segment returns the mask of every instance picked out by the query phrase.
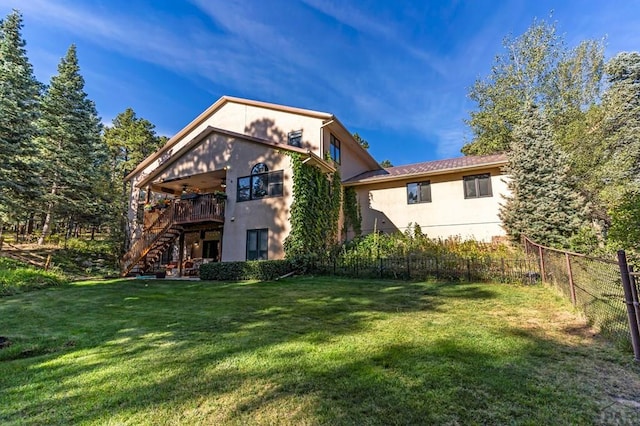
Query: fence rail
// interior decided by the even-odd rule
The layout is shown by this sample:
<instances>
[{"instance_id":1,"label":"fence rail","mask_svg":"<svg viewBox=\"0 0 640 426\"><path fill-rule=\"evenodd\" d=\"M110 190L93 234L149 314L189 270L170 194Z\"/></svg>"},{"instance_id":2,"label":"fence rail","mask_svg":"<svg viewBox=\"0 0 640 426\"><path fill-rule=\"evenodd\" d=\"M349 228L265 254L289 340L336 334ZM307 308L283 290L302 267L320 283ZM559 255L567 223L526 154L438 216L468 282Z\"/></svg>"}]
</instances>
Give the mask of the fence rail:
<instances>
[{"instance_id":1,"label":"fence rail","mask_svg":"<svg viewBox=\"0 0 640 426\"><path fill-rule=\"evenodd\" d=\"M342 276L366 278L386 278L412 280L426 279L430 278L456 280L513 282L530 283L538 281L540 277L537 263L531 259L522 258L516 259L467 258L448 256L431 256L420 254L410 254L401 256L367 256L339 255L314 262L310 267L314 273Z\"/></svg>"},{"instance_id":2,"label":"fence rail","mask_svg":"<svg viewBox=\"0 0 640 426\"><path fill-rule=\"evenodd\" d=\"M628 342L630 334L629 323L625 305L625 297L621 279L620 267L615 259L598 258L576 253L554 249L536 243L525 237L524 242L525 250L539 265L542 280L558 289L577 309L583 313L589 324L598 329L602 335L615 341Z\"/></svg>"}]
</instances>

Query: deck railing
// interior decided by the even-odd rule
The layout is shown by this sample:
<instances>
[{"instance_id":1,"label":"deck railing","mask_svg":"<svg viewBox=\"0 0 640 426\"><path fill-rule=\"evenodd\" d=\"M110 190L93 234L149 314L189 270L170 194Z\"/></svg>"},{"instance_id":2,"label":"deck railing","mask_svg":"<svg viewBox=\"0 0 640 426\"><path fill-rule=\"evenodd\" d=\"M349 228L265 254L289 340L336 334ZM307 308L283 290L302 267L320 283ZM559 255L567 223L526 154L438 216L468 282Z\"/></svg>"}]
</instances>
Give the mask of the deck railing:
<instances>
[{"instance_id":1,"label":"deck railing","mask_svg":"<svg viewBox=\"0 0 640 426\"><path fill-rule=\"evenodd\" d=\"M212 221L224 222L225 202L212 195L203 195L192 199L181 200L177 200L170 204L166 209L162 209L157 217L153 219L151 224L145 228L140 238L134 242L130 249L124 256L121 261L121 266L124 274L130 272L136 264L138 264L151 249L156 241L165 233L175 225L182 225L192 223Z\"/></svg>"},{"instance_id":2,"label":"deck railing","mask_svg":"<svg viewBox=\"0 0 640 426\"><path fill-rule=\"evenodd\" d=\"M174 224L182 224L209 221L218 221L223 222L224 218L225 204L223 200L219 200L212 195L204 195L188 200L178 200L174 202L173 217Z\"/></svg>"}]
</instances>

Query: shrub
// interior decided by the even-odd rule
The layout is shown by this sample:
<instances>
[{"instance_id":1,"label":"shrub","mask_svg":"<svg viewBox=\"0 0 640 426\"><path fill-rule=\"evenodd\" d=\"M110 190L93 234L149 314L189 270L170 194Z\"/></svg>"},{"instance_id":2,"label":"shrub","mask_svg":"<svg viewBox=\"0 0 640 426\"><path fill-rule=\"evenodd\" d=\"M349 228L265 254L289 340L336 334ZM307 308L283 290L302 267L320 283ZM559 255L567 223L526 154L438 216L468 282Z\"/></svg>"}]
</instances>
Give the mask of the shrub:
<instances>
[{"instance_id":1,"label":"shrub","mask_svg":"<svg viewBox=\"0 0 640 426\"><path fill-rule=\"evenodd\" d=\"M18 293L20 292L61 285L67 282L65 276L57 271L46 271L35 268L21 262L5 258L0 258L0 296L5 296Z\"/></svg>"},{"instance_id":2,"label":"shrub","mask_svg":"<svg viewBox=\"0 0 640 426\"><path fill-rule=\"evenodd\" d=\"M205 280L232 281L255 279L260 280L272 280L288 273L293 270L290 262L286 260L269 260L265 261L220 262L207 263L200 266L200 279Z\"/></svg>"}]
</instances>

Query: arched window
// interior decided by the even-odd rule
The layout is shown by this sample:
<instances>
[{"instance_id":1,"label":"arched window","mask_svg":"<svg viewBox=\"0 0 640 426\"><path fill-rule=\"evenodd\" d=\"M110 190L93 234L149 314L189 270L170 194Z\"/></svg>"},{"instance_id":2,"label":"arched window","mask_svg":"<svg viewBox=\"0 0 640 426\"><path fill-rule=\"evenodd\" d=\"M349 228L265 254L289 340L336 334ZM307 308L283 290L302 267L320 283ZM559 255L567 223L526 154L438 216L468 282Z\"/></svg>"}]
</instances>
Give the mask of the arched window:
<instances>
[{"instance_id":1,"label":"arched window","mask_svg":"<svg viewBox=\"0 0 640 426\"><path fill-rule=\"evenodd\" d=\"M265 163L258 163L252 167L250 176L240 177L238 181L237 201L245 201L267 197L282 196L282 191L283 171L270 172Z\"/></svg>"},{"instance_id":2,"label":"arched window","mask_svg":"<svg viewBox=\"0 0 640 426\"><path fill-rule=\"evenodd\" d=\"M259 163L255 165L254 165L251 171L251 175L255 175L257 174L264 173L268 172L268 167L263 163Z\"/></svg>"}]
</instances>

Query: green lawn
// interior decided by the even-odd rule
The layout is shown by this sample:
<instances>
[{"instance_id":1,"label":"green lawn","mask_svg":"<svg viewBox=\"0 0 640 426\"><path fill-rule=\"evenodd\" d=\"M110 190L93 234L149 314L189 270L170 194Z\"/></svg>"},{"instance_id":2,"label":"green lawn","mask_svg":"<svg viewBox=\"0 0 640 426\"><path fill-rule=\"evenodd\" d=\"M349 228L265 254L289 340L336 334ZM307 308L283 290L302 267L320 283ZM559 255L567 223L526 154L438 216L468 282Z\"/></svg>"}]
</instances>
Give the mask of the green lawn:
<instances>
[{"instance_id":1,"label":"green lawn","mask_svg":"<svg viewBox=\"0 0 640 426\"><path fill-rule=\"evenodd\" d=\"M297 278L278 282L226 283L188 281L124 280L79 283L0 298L0 335L10 338L12 345L0 350L0 424L384 424L634 424L640 420L640 367L633 364L632 355L597 338L551 290L538 286L380 282L325 278Z\"/></svg>"}]
</instances>

